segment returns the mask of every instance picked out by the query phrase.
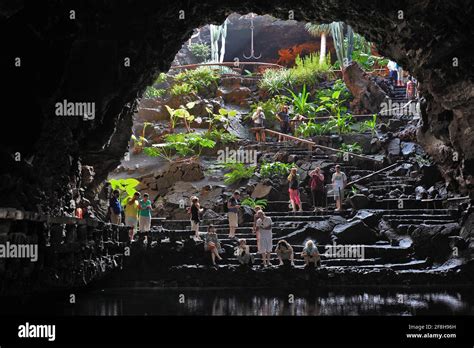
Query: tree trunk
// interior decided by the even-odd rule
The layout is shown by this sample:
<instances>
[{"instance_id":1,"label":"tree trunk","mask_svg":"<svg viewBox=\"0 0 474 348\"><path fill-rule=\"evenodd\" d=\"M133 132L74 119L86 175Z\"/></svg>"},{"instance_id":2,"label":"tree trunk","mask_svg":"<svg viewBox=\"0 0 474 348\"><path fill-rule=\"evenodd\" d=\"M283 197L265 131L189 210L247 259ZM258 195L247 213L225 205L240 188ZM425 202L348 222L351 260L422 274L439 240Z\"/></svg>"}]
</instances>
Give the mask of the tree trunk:
<instances>
[{"instance_id":1,"label":"tree trunk","mask_svg":"<svg viewBox=\"0 0 474 348\"><path fill-rule=\"evenodd\" d=\"M326 33L323 32L321 35L320 52L320 58L319 62L321 66L324 62L326 54Z\"/></svg>"}]
</instances>

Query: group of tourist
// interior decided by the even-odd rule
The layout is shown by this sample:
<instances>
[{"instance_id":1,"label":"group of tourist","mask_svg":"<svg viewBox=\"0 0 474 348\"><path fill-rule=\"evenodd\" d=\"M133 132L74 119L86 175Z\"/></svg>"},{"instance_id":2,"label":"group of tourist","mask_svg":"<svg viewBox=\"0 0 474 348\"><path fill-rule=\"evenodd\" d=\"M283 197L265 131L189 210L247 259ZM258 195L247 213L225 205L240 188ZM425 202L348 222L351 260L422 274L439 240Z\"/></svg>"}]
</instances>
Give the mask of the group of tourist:
<instances>
[{"instance_id":1,"label":"group of tourist","mask_svg":"<svg viewBox=\"0 0 474 348\"><path fill-rule=\"evenodd\" d=\"M114 190L110 199L109 204L110 219L111 223L119 225L122 223L122 213L124 213L125 219L125 225L130 227L130 239L133 239L136 232L146 233L150 231L151 227L151 213L153 208L148 193L145 193L142 199L139 191L135 192L134 195L128 198L125 203L125 207L123 208L119 198L120 198L120 194L119 190Z\"/></svg>"},{"instance_id":2,"label":"group of tourist","mask_svg":"<svg viewBox=\"0 0 474 348\"><path fill-rule=\"evenodd\" d=\"M273 250L272 229L272 221L270 217L265 215L259 206L255 215L254 233L256 234L258 252L262 258L262 266L265 268L271 266L271 254ZM204 250L210 254L213 265L216 265L216 260L222 260L220 254L223 250L221 247L215 227L209 224L204 240ZM294 266L294 254L293 247L285 240L279 240L276 245L275 252L279 261L279 266L286 265ZM305 242L301 255L304 260L306 268L312 264L316 267L321 267L321 258L317 246L311 239ZM238 245L235 249L234 256L236 256L239 263L244 266L250 266L254 264L254 255L251 254L249 245L247 245L246 239L239 239Z\"/></svg>"},{"instance_id":3,"label":"group of tourist","mask_svg":"<svg viewBox=\"0 0 474 348\"><path fill-rule=\"evenodd\" d=\"M301 114L297 114L292 118L290 118L289 109L288 105L282 105L280 111L277 113L276 118L280 124L280 132L283 134L291 134L296 135L297 130L299 126L302 122L307 120L307 118ZM251 118L253 122L256 140L258 142L266 142L265 127L265 123L266 117L263 111L262 107L257 107ZM284 140L284 135L279 135L278 141L280 142Z\"/></svg>"}]
</instances>

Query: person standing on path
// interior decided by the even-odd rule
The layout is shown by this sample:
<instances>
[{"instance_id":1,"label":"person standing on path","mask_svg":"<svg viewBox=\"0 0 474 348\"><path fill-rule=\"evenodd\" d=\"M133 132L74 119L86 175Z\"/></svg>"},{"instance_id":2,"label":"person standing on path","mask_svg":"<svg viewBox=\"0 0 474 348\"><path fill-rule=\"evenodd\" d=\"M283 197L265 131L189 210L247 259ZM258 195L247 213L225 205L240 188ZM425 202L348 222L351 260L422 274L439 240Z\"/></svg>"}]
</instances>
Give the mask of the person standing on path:
<instances>
[{"instance_id":1,"label":"person standing on path","mask_svg":"<svg viewBox=\"0 0 474 348\"><path fill-rule=\"evenodd\" d=\"M321 172L320 167L316 167L314 170L309 173L311 178L310 183L311 194L312 192L313 204L314 210L315 212L324 206L324 176Z\"/></svg>"},{"instance_id":2,"label":"person standing on path","mask_svg":"<svg viewBox=\"0 0 474 348\"><path fill-rule=\"evenodd\" d=\"M258 142L262 141L263 142L267 141L266 140L265 131L264 132L265 125L264 123L265 119L265 115L263 111L262 107L259 106L253 114L251 118L254 124L256 140Z\"/></svg>"},{"instance_id":3,"label":"person standing on path","mask_svg":"<svg viewBox=\"0 0 474 348\"><path fill-rule=\"evenodd\" d=\"M197 240L201 240L200 236L199 235L199 225L200 221L199 214L203 212L203 209L200 207L199 198L194 196L193 198L192 196L192 204L190 209L191 219L191 230L195 232L195 237Z\"/></svg>"},{"instance_id":4,"label":"person standing on path","mask_svg":"<svg viewBox=\"0 0 474 348\"><path fill-rule=\"evenodd\" d=\"M335 172L332 177L332 181L334 196L334 198L336 202L336 211L341 211L342 209L342 201L344 197L344 190L347 184L347 177L344 172L341 171L341 169L340 165L336 165L335 168Z\"/></svg>"},{"instance_id":5,"label":"person standing on path","mask_svg":"<svg viewBox=\"0 0 474 348\"><path fill-rule=\"evenodd\" d=\"M292 211L296 213L297 209L296 206L300 207L299 208L300 213L301 212L303 211L299 191L299 181L297 175L297 168L293 167L290 171L290 173L287 179L289 183L289 192L290 202L292 207Z\"/></svg>"},{"instance_id":6,"label":"person standing on path","mask_svg":"<svg viewBox=\"0 0 474 348\"><path fill-rule=\"evenodd\" d=\"M238 226L238 213L240 206L240 192L236 191L235 191L232 196L227 203L228 210L229 232L229 238L235 238L235 233L236 229Z\"/></svg>"},{"instance_id":7,"label":"person standing on path","mask_svg":"<svg viewBox=\"0 0 474 348\"><path fill-rule=\"evenodd\" d=\"M131 227L129 234L130 234L130 240L133 240L133 237L137 230L139 213L139 204L140 194L137 190L133 196L128 198L125 208L125 225Z\"/></svg>"},{"instance_id":8,"label":"person standing on path","mask_svg":"<svg viewBox=\"0 0 474 348\"><path fill-rule=\"evenodd\" d=\"M143 199L139 201L139 229L141 234L143 234L148 235L151 229L151 218L152 204L148 193L143 194ZM150 236L147 236L147 243L150 244L151 240Z\"/></svg>"},{"instance_id":9,"label":"person standing on path","mask_svg":"<svg viewBox=\"0 0 474 348\"><path fill-rule=\"evenodd\" d=\"M287 105L283 105L281 110L276 116L276 117L280 123L280 129L281 133L285 134L289 134L290 130L290 117L288 111L288 107ZM284 140L284 136L280 135L279 136L278 142L280 142Z\"/></svg>"},{"instance_id":10,"label":"person standing on path","mask_svg":"<svg viewBox=\"0 0 474 348\"><path fill-rule=\"evenodd\" d=\"M109 203L110 219L112 224L120 225L121 223L122 206L119 200L120 193L119 190L114 190L110 199Z\"/></svg>"},{"instance_id":11,"label":"person standing on path","mask_svg":"<svg viewBox=\"0 0 474 348\"><path fill-rule=\"evenodd\" d=\"M270 265L270 261L271 253L273 249L272 236L272 221L270 217L266 216L263 211L258 211L258 219L256 224L259 230L260 237L258 243L258 252L261 253L264 267L268 267Z\"/></svg>"}]
</instances>

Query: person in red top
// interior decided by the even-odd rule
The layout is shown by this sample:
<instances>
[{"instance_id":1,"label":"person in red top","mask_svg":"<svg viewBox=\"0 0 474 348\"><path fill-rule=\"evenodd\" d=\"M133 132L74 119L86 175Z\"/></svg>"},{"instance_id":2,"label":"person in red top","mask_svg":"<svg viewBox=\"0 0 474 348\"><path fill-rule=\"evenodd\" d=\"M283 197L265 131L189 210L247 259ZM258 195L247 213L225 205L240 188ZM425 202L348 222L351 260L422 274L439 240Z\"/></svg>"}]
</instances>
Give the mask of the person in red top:
<instances>
[{"instance_id":1,"label":"person in red top","mask_svg":"<svg viewBox=\"0 0 474 348\"><path fill-rule=\"evenodd\" d=\"M314 170L309 173L310 177L310 185L313 201L314 211L321 210L324 205L324 176L321 172L320 167L316 167Z\"/></svg>"},{"instance_id":2,"label":"person in red top","mask_svg":"<svg viewBox=\"0 0 474 348\"><path fill-rule=\"evenodd\" d=\"M408 100L412 100L415 99L416 95L416 88L411 76L409 76L408 79L408 81L406 85L406 96Z\"/></svg>"}]
</instances>

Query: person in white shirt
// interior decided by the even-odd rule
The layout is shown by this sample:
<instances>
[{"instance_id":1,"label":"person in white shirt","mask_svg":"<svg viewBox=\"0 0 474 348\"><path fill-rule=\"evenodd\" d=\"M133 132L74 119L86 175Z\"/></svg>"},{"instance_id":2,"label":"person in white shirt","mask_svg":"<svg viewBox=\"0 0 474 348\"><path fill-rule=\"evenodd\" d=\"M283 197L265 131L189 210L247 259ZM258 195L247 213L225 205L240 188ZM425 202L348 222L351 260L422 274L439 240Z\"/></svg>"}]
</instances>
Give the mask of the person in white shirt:
<instances>
[{"instance_id":1,"label":"person in white shirt","mask_svg":"<svg viewBox=\"0 0 474 348\"><path fill-rule=\"evenodd\" d=\"M263 266L266 267L270 265L270 261L271 253L273 249L272 240L272 221L270 217L266 216L264 212L261 209L257 214L258 218L256 224L259 230L258 252L262 254Z\"/></svg>"}]
</instances>

